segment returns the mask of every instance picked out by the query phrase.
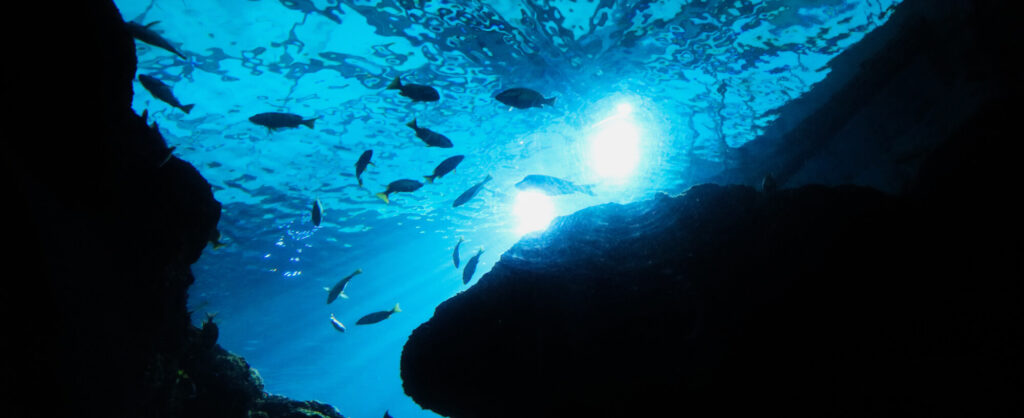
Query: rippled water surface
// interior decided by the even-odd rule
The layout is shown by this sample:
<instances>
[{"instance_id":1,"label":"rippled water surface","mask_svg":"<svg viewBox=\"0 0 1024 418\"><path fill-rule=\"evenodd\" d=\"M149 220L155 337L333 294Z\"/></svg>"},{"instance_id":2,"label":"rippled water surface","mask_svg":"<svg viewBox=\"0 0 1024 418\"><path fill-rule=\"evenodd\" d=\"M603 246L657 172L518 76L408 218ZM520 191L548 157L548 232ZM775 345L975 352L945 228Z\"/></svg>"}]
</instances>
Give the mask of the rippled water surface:
<instances>
[{"instance_id":1,"label":"rippled water surface","mask_svg":"<svg viewBox=\"0 0 1024 418\"><path fill-rule=\"evenodd\" d=\"M680 193L694 176L713 173L730 150L756 137L773 118L772 111L826 76L830 59L886 20L898 0L674 1L439 1L182 0L118 1L124 19L151 24L189 59L137 41L139 72L164 80L183 104L196 104L189 115L154 98L136 81L134 109L148 110L179 157L193 163L210 182L225 208L219 225L226 247L207 251L194 267L197 281L190 291L190 308L198 312L218 312L222 346L245 357L263 375L268 392L331 403L348 417L380 417L387 408L395 418L436 415L422 410L402 393L398 363L403 342L412 329L429 318L436 304L465 288L450 255L460 236L462 262L484 247L474 282L546 211L560 216L594 204L643 200L660 191ZM530 200L513 186L529 174L550 175L591 187L593 192ZM466 155L456 171L413 193L394 194L389 205L374 196L395 179L422 179L445 157ZM554 106L521 110L498 103L493 96L510 87L528 87L556 100ZM315 127L271 131L250 122L248 118L260 112L288 112L316 119ZM433 85L442 95L438 102L416 103L385 87L399 75L403 82ZM405 124L413 120L452 139L453 149L426 147ZM350 297L326 304L326 288L358 268L363 270L345 290ZM403 311L375 325L355 326L355 320L368 313L391 308L397 302ZM488 175L494 177L470 203L453 209L452 200ZM354 163L367 148L375 153L360 188L355 178ZM316 228L309 217L315 198L324 206L323 222ZM349 327L343 335L330 326L331 313Z\"/></svg>"}]
</instances>

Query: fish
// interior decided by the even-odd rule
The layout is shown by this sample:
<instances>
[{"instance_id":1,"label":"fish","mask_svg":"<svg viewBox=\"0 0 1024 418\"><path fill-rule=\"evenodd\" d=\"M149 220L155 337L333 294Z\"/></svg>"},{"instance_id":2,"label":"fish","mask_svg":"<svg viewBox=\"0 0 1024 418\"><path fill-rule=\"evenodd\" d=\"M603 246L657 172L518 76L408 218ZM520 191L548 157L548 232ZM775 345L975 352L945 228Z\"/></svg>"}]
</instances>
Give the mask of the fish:
<instances>
[{"instance_id":1,"label":"fish","mask_svg":"<svg viewBox=\"0 0 1024 418\"><path fill-rule=\"evenodd\" d=\"M187 61L188 59L164 38L150 28L160 22L158 20L144 25L134 22L125 22L126 28L133 37L145 43L158 47L173 53L182 59Z\"/></svg>"},{"instance_id":2,"label":"fish","mask_svg":"<svg viewBox=\"0 0 1024 418\"><path fill-rule=\"evenodd\" d=\"M580 192L594 196L591 185L577 185L566 180L544 175L528 175L521 181L514 186L520 190L524 190L535 189L541 191L550 196L569 194Z\"/></svg>"},{"instance_id":3,"label":"fish","mask_svg":"<svg viewBox=\"0 0 1024 418\"><path fill-rule=\"evenodd\" d=\"M377 323L389 318L393 313L402 312L397 302L391 310L375 312L364 316L357 321L356 325L364 325Z\"/></svg>"},{"instance_id":4,"label":"fish","mask_svg":"<svg viewBox=\"0 0 1024 418\"><path fill-rule=\"evenodd\" d=\"M343 323L338 320L334 315L333 312L330 316L331 322L333 327L340 332L344 333L346 330L346 328Z\"/></svg>"},{"instance_id":5,"label":"fish","mask_svg":"<svg viewBox=\"0 0 1024 418\"><path fill-rule=\"evenodd\" d=\"M455 169L458 165L464 159L464 155L457 155L446 159L439 164L434 170L432 175L424 176L428 183L433 183L436 178L442 177Z\"/></svg>"},{"instance_id":6,"label":"fish","mask_svg":"<svg viewBox=\"0 0 1024 418\"><path fill-rule=\"evenodd\" d=\"M195 104L182 105L177 98L173 95L171 87L154 77L143 74L139 74L138 79L145 89L150 92L152 96L174 107L180 109L188 115Z\"/></svg>"},{"instance_id":7,"label":"fish","mask_svg":"<svg viewBox=\"0 0 1024 418\"><path fill-rule=\"evenodd\" d=\"M415 101L431 102L439 100L440 96L436 89L427 85L413 84L402 84L399 77L395 77L393 81L387 86L387 89L395 89L399 90L399 94Z\"/></svg>"},{"instance_id":8,"label":"fish","mask_svg":"<svg viewBox=\"0 0 1024 418\"><path fill-rule=\"evenodd\" d=\"M453 255L452 255L455 268L458 269L460 264L459 249L460 246L463 241L463 237L460 237L459 240L454 248Z\"/></svg>"},{"instance_id":9,"label":"fish","mask_svg":"<svg viewBox=\"0 0 1024 418\"><path fill-rule=\"evenodd\" d=\"M495 99L506 105L521 109L527 109L533 107L541 107L545 105L553 106L556 97L549 98L545 98L538 92L534 90L526 88L511 88L498 94Z\"/></svg>"},{"instance_id":10,"label":"fish","mask_svg":"<svg viewBox=\"0 0 1024 418\"><path fill-rule=\"evenodd\" d=\"M321 222L322 216L322 207L318 198L314 200L313 205L311 211L311 215L312 221L315 226L319 226Z\"/></svg>"},{"instance_id":11,"label":"fish","mask_svg":"<svg viewBox=\"0 0 1024 418\"><path fill-rule=\"evenodd\" d=\"M426 128L422 128L417 125L417 120L415 119L406 125L415 130L416 136L426 143L428 147L452 148L453 144L450 139L443 135Z\"/></svg>"},{"instance_id":12,"label":"fish","mask_svg":"<svg viewBox=\"0 0 1024 418\"><path fill-rule=\"evenodd\" d=\"M296 128L300 125L304 125L311 129L314 128L314 122L319 118L305 119L298 115L289 113L273 112L267 112L255 115L249 118L252 123L266 127L270 130L285 128Z\"/></svg>"},{"instance_id":13,"label":"fish","mask_svg":"<svg viewBox=\"0 0 1024 418\"><path fill-rule=\"evenodd\" d=\"M356 176L359 186L362 187L363 183L360 176L366 169L367 165L375 165L369 160L372 158L373 150L366 150L361 154L359 158L355 164L356 170Z\"/></svg>"},{"instance_id":14,"label":"fish","mask_svg":"<svg viewBox=\"0 0 1024 418\"><path fill-rule=\"evenodd\" d=\"M328 289L324 288L328 291L327 305L331 303L339 297L339 296L345 299L349 297L342 292L350 280L355 276L362 273L362 269L357 269L356 271L338 281L332 288Z\"/></svg>"},{"instance_id":15,"label":"fish","mask_svg":"<svg viewBox=\"0 0 1024 418\"><path fill-rule=\"evenodd\" d=\"M389 194L397 192L411 192L417 190L423 186L423 184L417 181L409 179L403 179L394 181L389 184L384 192L378 193L375 195L389 204Z\"/></svg>"},{"instance_id":16,"label":"fish","mask_svg":"<svg viewBox=\"0 0 1024 418\"><path fill-rule=\"evenodd\" d=\"M484 185L492 179L491 175L488 174L486 178L482 181L476 184L464 192L454 200L452 207L456 207L460 206L464 204L474 197Z\"/></svg>"},{"instance_id":17,"label":"fish","mask_svg":"<svg viewBox=\"0 0 1024 418\"><path fill-rule=\"evenodd\" d=\"M385 414L383 418L392 418L394 417L390 416L389 412L386 410Z\"/></svg>"},{"instance_id":18,"label":"fish","mask_svg":"<svg viewBox=\"0 0 1024 418\"><path fill-rule=\"evenodd\" d=\"M479 260L480 255L484 252L484 248L480 248L476 254L468 260L463 270L463 283L468 284L471 280L474 273Z\"/></svg>"}]
</instances>

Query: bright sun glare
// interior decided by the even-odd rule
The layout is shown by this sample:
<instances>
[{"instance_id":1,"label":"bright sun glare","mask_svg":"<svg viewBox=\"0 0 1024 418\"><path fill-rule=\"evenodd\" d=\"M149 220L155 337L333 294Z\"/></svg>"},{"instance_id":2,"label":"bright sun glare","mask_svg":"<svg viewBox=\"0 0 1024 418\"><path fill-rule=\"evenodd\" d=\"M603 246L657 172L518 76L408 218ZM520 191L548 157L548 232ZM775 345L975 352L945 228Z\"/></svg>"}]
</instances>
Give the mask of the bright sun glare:
<instances>
[{"instance_id":1,"label":"bright sun glare","mask_svg":"<svg viewBox=\"0 0 1024 418\"><path fill-rule=\"evenodd\" d=\"M617 105L615 114L595 125L593 133L589 139L590 162L596 174L604 180L616 182L623 182L633 173L639 161L640 131L631 114L633 109L631 104L624 102Z\"/></svg>"},{"instance_id":2,"label":"bright sun glare","mask_svg":"<svg viewBox=\"0 0 1024 418\"><path fill-rule=\"evenodd\" d=\"M555 216L555 208L551 198L542 192L534 190L526 190L518 193L515 199L514 209L513 213L517 219L517 232L521 235L533 231L544 230Z\"/></svg>"}]
</instances>

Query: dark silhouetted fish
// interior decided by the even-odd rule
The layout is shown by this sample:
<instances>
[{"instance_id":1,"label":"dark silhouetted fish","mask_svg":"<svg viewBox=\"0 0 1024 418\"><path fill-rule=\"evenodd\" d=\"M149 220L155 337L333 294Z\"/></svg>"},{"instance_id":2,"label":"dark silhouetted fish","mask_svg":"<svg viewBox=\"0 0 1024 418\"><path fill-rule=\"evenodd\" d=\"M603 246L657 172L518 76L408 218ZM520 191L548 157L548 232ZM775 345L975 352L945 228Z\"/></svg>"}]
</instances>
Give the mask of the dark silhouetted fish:
<instances>
[{"instance_id":1,"label":"dark silhouetted fish","mask_svg":"<svg viewBox=\"0 0 1024 418\"><path fill-rule=\"evenodd\" d=\"M463 205L475 196L484 185L492 179L491 175L487 175L485 179L470 188L457 197L453 203L452 207L457 207Z\"/></svg>"},{"instance_id":2,"label":"dark silhouetted fish","mask_svg":"<svg viewBox=\"0 0 1024 418\"><path fill-rule=\"evenodd\" d=\"M321 222L322 216L322 208L319 199L315 199L311 211L311 217L312 221L315 226L319 226Z\"/></svg>"},{"instance_id":3,"label":"dark silhouetted fish","mask_svg":"<svg viewBox=\"0 0 1024 418\"><path fill-rule=\"evenodd\" d=\"M332 313L330 316L331 322L333 327L340 332L344 333L346 330L346 328L343 323L340 322Z\"/></svg>"},{"instance_id":4,"label":"dark silhouetted fish","mask_svg":"<svg viewBox=\"0 0 1024 418\"><path fill-rule=\"evenodd\" d=\"M392 418L392 416L390 416L389 412L386 410L385 414L383 418Z\"/></svg>"},{"instance_id":5,"label":"dark silhouetted fish","mask_svg":"<svg viewBox=\"0 0 1024 418\"><path fill-rule=\"evenodd\" d=\"M541 191L550 196L569 194L580 192L593 195L592 186L588 185L581 186L565 180L554 177L542 175L528 175L520 182L514 185L518 190L526 190L535 189Z\"/></svg>"},{"instance_id":6,"label":"dark silhouetted fish","mask_svg":"<svg viewBox=\"0 0 1024 418\"><path fill-rule=\"evenodd\" d=\"M252 123L266 127L270 130L274 130L284 128L296 128L300 125L304 125L312 129L317 118L305 119L298 115L289 113L273 112L268 112L255 115L249 118Z\"/></svg>"},{"instance_id":7,"label":"dark silhouetted fish","mask_svg":"<svg viewBox=\"0 0 1024 418\"><path fill-rule=\"evenodd\" d=\"M369 314L364 316L357 321L356 325L364 325L377 323L386 319L390 317L394 313L402 312L401 311L398 303L396 303L393 309L386 311L380 311Z\"/></svg>"},{"instance_id":8,"label":"dark silhouetted fish","mask_svg":"<svg viewBox=\"0 0 1024 418\"><path fill-rule=\"evenodd\" d=\"M396 77L387 87L387 89L398 89L400 95L407 97L415 101L433 102L439 100L439 93L432 87L424 85L414 84L402 84L399 77Z\"/></svg>"},{"instance_id":9,"label":"dark silhouetted fish","mask_svg":"<svg viewBox=\"0 0 1024 418\"><path fill-rule=\"evenodd\" d=\"M175 96L174 96L170 87L158 79L144 74L139 74L138 79L145 89L150 92L152 96L176 108L178 108L188 114L194 106L194 104L182 105Z\"/></svg>"},{"instance_id":10,"label":"dark silhouetted fish","mask_svg":"<svg viewBox=\"0 0 1024 418\"><path fill-rule=\"evenodd\" d=\"M343 291L349 281L355 276L363 272L361 269L357 269L356 271L338 281L333 287L328 290L327 304L332 303L339 296L345 299L348 299L348 296L343 293Z\"/></svg>"},{"instance_id":11,"label":"dark silhouetted fish","mask_svg":"<svg viewBox=\"0 0 1024 418\"><path fill-rule=\"evenodd\" d=\"M463 283L468 284L471 280L474 273L479 260L480 255L484 252L484 248L480 248L476 254L468 260L463 271Z\"/></svg>"},{"instance_id":12,"label":"dark silhouetted fish","mask_svg":"<svg viewBox=\"0 0 1024 418\"><path fill-rule=\"evenodd\" d=\"M365 150L361 155L358 160L355 164L356 170L356 176L359 186L362 187L363 183L360 176L366 169L367 165L375 165L370 161L372 157L373 151L371 150Z\"/></svg>"},{"instance_id":13,"label":"dark silhouetted fish","mask_svg":"<svg viewBox=\"0 0 1024 418\"><path fill-rule=\"evenodd\" d=\"M422 128L417 125L417 121L415 119L406 125L415 130L416 136L429 146L444 148L452 148L453 144L450 139L443 135L426 128Z\"/></svg>"},{"instance_id":14,"label":"dark silhouetted fish","mask_svg":"<svg viewBox=\"0 0 1024 418\"><path fill-rule=\"evenodd\" d=\"M498 101L504 104L521 109L525 109L533 107L541 107L545 105L553 106L556 97L548 98L544 98L539 92L526 88L511 88L500 93L495 97Z\"/></svg>"},{"instance_id":15,"label":"dark silhouetted fish","mask_svg":"<svg viewBox=\"0 0 1024 418\"><path fill-rule=\"evenodd\" d=\"M160 22L155 21L145 25L134 22L125 22L126 26L129 32L134 38L146 43L163 49L173 53L183 59L187 61L186 57L170 44L171 43L150 28Z\"/></svg>"},{"instance_id":16,"label":"dark silhouetted fish","mask_svg":"<svg viewBox=\"0 0 1024 418\"><path fill-rule=\"evenodd\" d=\"M459 240L454 248L452 256L455 268L458 269L460 264L459 248L461 244L463 241L463 237L460 237Z\"/></svg>"},{"instance_id":17,"label":"dark silhouetted fish","mask_svg":"<svg viewBox=\"0 0 1024 418\"><path fill-rule=\"evenodd\" d=\"M417 190L423 186L423 184L417 181L409 179L404 179L400 180L394 181L389 184L384 192L378 193L375 195L389 204L389 194L397 192L411 192Z\"/></svg>"},{"instance_id":18,"label":"dark silhouetted fish","mask_svg":"<svg viewBox=\"0 0 1024 418\"><path fill-rule=\"evenodd\" d=\"M457 155L446 159L439 164L434 170L432 175L424 176L428 183L433 183L436 178L440 178L454 170L458 165L464 159L464 155Z\"/></svg>"}]
</instances>

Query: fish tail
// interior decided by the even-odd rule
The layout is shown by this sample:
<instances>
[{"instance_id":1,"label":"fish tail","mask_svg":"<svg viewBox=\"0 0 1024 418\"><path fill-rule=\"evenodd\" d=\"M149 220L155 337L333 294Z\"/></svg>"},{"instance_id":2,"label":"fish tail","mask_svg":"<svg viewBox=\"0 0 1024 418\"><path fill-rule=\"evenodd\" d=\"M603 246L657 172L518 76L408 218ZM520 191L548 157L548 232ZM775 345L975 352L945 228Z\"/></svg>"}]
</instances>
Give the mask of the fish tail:
<instances>
[{"instance_id":1,"label":"fish tail","mask_svg":"<svg viewBox=\"0 0 1024 418\"><path fill-rule=\"evenodd\" d=\"M415 119L405 125L411 128L416 129L418 128L417 121L416 119Z\"/></svg>"},{"instance_id":2,"label":"fish tail","mask_svg":"<svg viewBox=\"0 0 1024 418\"><path fill-rule=\"evenodd\" d=\"M493 178L489 173L486 178L482 181L485 183L491 181Z\"/></svg>"},{"instance_id":3,"label":"fish tail","mask_svg":"<svg viewBox=\"0 0 1024 418\"><path fill-rule=\"evenodd\" d=\"M431 184L435 181L433 180L437 177L434 175L430 175L428 176L423 176L427 181L427 182Z\"/></svg>"},{"instance_id":4,"label":"fish tail","mask_svg":"<svg viewBox=\"0 0 1024 418\"><path fill-rule=\"evenodd\" d=\"M553 106L555 101L557 97L551 97L553 98L548 98L544 99L543 104L546 104L550 106Z\"/></svg>"},{"instance_id":5,"label":"fish tail","mask_svg":"<svg viewBox=\"0 0 1024 418\"><path fill-rule=\"evenodd\" d=\"M304 120L300 123L312 129L314 128L314 125L315 121L319 118L311 118L313 119Z\"/></svg>"},{"instance_id":6,"label":"fish tail","mask_svg":"<svg viewBox=\"0 0 1024 418\"><path fill-rule=\"evenodd\" d=\"M596 196L595 195L593 191L593 185L584 185L580 186L582 192L592 196Z\"/></svg>"},{"instance_id":7,"label":"fish tail","mask_svg":"<svg viewBox=\"0 0 1024 418\"><path fill-rule=\"evenodd\" d=\"M179 108L187 114L189 114L192 109L193 109L194 105L195 104L191 104L187 105L184 105Z\"/></svg>"},{"instance_id":8,"label":"fish tail","mask_svg":"<svg viewBox=\"0 0 1024 418\"><path fill-rule=\"evenodd\" d=\"M387 87L387 89L399 89L403 86L401 84L400 77L396 76L393 80Z\"/></svg>"},{"instance_id":9,"label":"fish tail","mask_svg":"<svg viewBox=\"0 0 1024 418\"><path fill-rule=\"evenodd\" d=\"M397 302L392 310L393 313L403 312L402 311L399 306L399 302L398 304Z\"/></svg>"},{"instance_id":10,"label":"fish tail","mask_svg":"<svg viewBox=\"0 0 1024 418\"><path fill-rule=\"evenodd\" d=\"M388 195L386 192L380 192L382 193L377 193L376 196L384 201L385 201L386 204L389 204L389 200Z\"/></svg>"},{"instance_id":11,"label":"fish tail","mask_svg":"<svg viewBox=\"0 0 1024 418\"><path fill-rule=\"evenodd\" d=\"M363 187L363 183L362 179L358 176L357 175L357 179L359 187Z\"/></svg>"}]
</instances>

